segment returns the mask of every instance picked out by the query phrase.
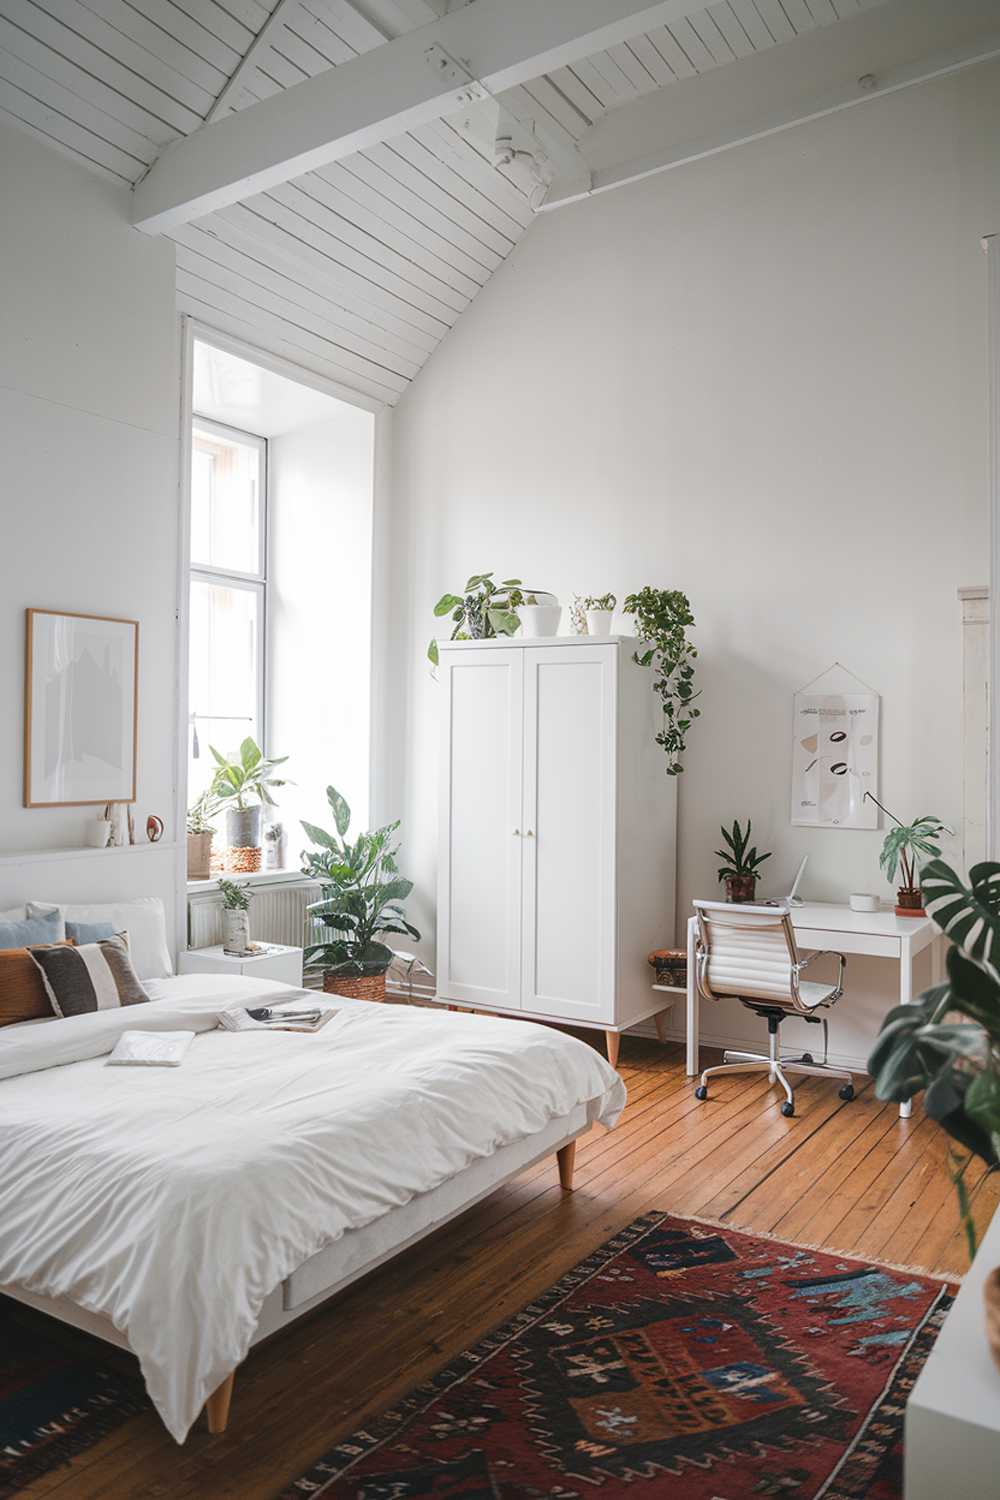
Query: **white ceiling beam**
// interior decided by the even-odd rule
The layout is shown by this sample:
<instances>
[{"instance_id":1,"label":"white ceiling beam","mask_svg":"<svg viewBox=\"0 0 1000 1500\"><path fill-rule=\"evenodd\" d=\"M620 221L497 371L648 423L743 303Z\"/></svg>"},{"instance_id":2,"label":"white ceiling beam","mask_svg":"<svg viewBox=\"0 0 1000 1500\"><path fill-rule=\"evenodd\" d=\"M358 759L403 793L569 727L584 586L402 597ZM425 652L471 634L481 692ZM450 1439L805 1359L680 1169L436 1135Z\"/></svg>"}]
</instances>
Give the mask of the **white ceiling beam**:
<instances>
[{"instance_id":1,"label":"white ceiling beam","mask_svg":"<svg viewBox=\"0 0 1000 1500\"><path fill-rule=\"evenodd\" d=\"M781 46L665 88L607 114L577 145L584 165L590 171L590 185L581 189L579 174L554 179L540 211L549 211L938 77L1000 57L997 0L896 0L831 27L814 31Z\"/></svg>"},{"instance_id":2,"label":"white ceiling beam","mask_svg":"<svg viewBox=\"0 0 1000 1500\"><path fill-rule=\"evenodd\" d=\"M201 129L169 145L134 193L133 224L147 232L161 233L456 110L473 100L495 94L690 12L700 0L543 0L474 0L468 5L354 59Z\"/></svg>"}]
</instances>

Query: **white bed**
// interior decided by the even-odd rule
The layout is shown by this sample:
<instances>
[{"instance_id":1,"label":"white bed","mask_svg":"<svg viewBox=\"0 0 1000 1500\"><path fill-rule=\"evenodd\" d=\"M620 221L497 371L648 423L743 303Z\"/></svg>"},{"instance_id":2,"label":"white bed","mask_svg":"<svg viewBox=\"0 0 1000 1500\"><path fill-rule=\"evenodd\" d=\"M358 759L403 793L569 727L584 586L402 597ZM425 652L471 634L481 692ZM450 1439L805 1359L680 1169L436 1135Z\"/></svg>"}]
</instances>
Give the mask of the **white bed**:
<instances>
[{"instance_id":1,"label":"white bed","mask_svg":"<svg viewBox=\"0 0 1000 1500\"><path fill-rule=\"evenodd\" d=\"M250 1348L550 1153L560 1153L560 1179L568 1186L574 1140L596 1121L611 1127L624 1106L625 1089L619 1077L595 1050L552 1029L517 1021L346 1001L337 1017L317 1035L232 1033L216 1029L218 1011L288 987L244 978L192 975L148 981L153 1005L0 1029L0 1291L136 1353L150 1394L170 1433L181 1443L207 1400L212 1429L224 1427L234 1370ZM105 1059L122 1029L137 1027L198 1032L180 1069L106 1068Z\"/></svg>"}]
</instances>

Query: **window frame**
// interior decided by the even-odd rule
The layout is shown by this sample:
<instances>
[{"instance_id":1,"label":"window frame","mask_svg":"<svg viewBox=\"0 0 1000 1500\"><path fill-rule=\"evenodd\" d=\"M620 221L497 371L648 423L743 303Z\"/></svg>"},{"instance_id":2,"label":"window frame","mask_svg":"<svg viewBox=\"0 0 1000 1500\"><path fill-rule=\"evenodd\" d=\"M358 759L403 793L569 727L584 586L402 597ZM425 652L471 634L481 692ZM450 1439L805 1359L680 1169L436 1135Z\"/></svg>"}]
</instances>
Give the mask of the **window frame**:
<instances>
[{"instance_id":1,"label":"window frame","mask_svg":"<svg viewBox=\"0 0 1000 1500\"><path fill-rule=\"evenodd\" d=\"M188 586L189 602L192 582L198 582L242 589L257 596L258 638L256 696L257 743L267 754L267 666L269 658L269 554L270 550L269 497L270 470L267 438L220 422L191 410L191 467L193 472L196 430L201 429L210 434L257 449L260 463L260 480L258 502L258 572L217 567L194 561L189 543ZM191 711L189 683L188 690L187 719L189 728ZM193 486L189 504L193 507Z\"/></svg>"}]
</instances>

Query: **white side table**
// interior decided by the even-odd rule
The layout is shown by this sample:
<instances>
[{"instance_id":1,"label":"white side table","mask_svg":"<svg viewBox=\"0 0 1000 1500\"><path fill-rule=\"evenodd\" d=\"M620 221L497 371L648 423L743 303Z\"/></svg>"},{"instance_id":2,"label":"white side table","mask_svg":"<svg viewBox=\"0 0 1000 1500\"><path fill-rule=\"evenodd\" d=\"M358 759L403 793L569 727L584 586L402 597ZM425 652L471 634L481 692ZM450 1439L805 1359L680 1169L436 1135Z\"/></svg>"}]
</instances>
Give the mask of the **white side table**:
<instances>
[{"instance_id":1,"label":"white side table","mask_svg":"<svg viewBox=\"0 0 1000 1500\"><path fill-rule=\"evenodd\" d=\"M186 951L178 955L178 973L218 973L274 980L301 988L303 981L303 950L299 947L271 945L269 953L240 956L226 954L221 945Z\"/></svg>"}]
</instances>

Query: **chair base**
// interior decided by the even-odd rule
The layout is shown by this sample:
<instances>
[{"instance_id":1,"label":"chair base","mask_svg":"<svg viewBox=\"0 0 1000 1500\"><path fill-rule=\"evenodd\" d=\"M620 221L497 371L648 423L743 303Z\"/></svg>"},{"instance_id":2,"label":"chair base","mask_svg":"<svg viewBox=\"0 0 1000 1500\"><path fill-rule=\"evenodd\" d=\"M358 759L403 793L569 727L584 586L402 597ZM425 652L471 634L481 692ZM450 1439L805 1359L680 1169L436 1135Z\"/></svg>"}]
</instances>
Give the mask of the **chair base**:
<instances>
[{"instance_id":1,"label":"chair base","mask_svg":"<svg viewBox=\"0 0 1000 1500\"><path fill-rule=\"evenodd\" d=\"M789 1117L794 1114L794 1092L787 1073L840 1079L844 1082L839 1096L847 1101L854 1098L853 1076L850 1071L817 1063L809 1052L793 1058L780 1058L775 1047L770 1055L728 1050L724 1052L722 1064L706 1069L702 1072L695 1096L701 1101L708 1097L707 1081L710 1077L726 1074L760 1071L768 1072L771 1083L780 1083L786 1097L780 1112Z\"/></svg>"}]
</instances>

